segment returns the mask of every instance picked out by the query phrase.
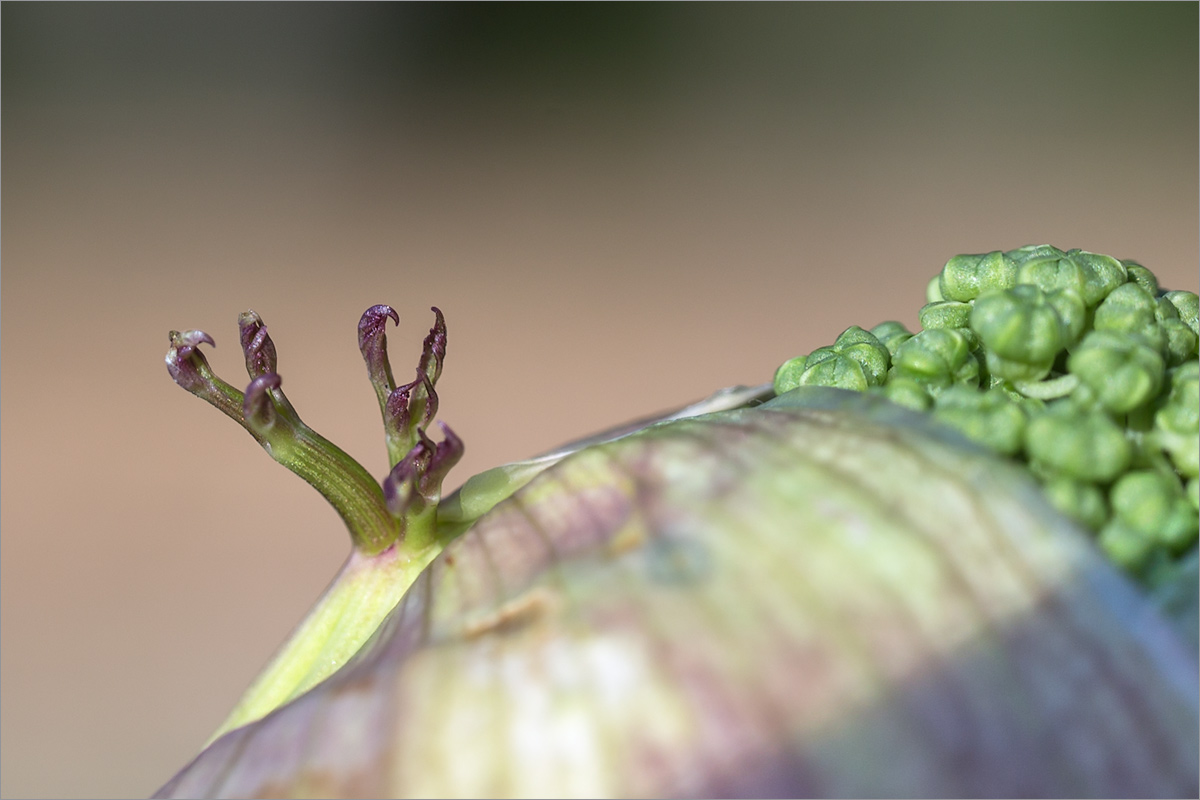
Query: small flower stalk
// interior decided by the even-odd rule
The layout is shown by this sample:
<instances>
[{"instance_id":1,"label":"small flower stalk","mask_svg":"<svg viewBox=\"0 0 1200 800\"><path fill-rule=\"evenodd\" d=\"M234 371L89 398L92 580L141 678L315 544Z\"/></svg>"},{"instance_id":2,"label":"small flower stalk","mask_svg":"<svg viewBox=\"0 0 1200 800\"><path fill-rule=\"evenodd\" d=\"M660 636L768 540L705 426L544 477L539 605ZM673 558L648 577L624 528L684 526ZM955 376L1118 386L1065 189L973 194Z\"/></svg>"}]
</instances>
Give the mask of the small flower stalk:
<instances>
[{"instance_id":1,"label":"small flower stalk","mask_svg":"<svg viewBox=\"0 0 1200 800\"><path fill-rule=\"evenodd\" d=\"M396 385L387 353L385 326L388 318L398 325L399 316L389 305L376 305L364 312L358 326L358 341L382 414L391 470L381 487L388 512L403 526L412 527L409 522L424 519L438 506L442 482L450 470L461 458L464 450L462 442L449 427L438 421L444 441L436 444L427 436L427 429L438 411L438 396L434 387L441 374L445 356L447 336L444 318L440 310L434 306L435 322L424 341L421 357L413 380L406 384Z\"/></svg>"},{"instance_id":2,"label":"small flower stalk","mask_svg":"<svg viewBox=\"0 0 1200 800\"><path fill-rule=\"evenodd\" d=\"M437 516L443 481L465 452L462 440L440 420L441 441L435 443L427 433L439 409L436 387L445 358L447 337L444 317L438 308L412 381L397 386L388 357L384 326L389 318L398 325L400 315L388 305L375 305L364 313L357 328L359 345L382 412L391 472L380 482L350 456L304 423L283 391L276 347L258 313L247 311L239 316L239 337L250 381L242 391L215 375L199 346L216 344L204 331L171 331L166 363L173 381L238 422L276 460L317 489L338 512L354 543L350 558L320 601L248 692L216 735L255 720L310 688L343 664L366 640L444 543L438 535Z\"/></svg>"},{"instance_id":3,"label":"small flower stalk","mask_svg":"<svg viewBox=\"0 0 1200 800\"><path fill-rule=\"evenodd\" d=\"M463 442L440 421L443 441L435 445L426 434L439 406L435 388L447 350L444 315L435 307L436 321L424 343L415 381L396 387L388 357L383 323L389 318L398 323L399 315L390 306L378 305L366 310L359 324L359 344L381 406L392 471L380 485L355 459L305 425L282 390L276 348L261 318L252 310L239 316L240 341L250 382L243 392L216 376L198 346L216 344L205 331L171 332L166 364L175 382L240 423L273 458L314 486L336 509L349 530L356 549L373 556L403 541L409 550L418 550L433 541L433 519L444 478L463 454Z\"/></svg>"}]
</instances>

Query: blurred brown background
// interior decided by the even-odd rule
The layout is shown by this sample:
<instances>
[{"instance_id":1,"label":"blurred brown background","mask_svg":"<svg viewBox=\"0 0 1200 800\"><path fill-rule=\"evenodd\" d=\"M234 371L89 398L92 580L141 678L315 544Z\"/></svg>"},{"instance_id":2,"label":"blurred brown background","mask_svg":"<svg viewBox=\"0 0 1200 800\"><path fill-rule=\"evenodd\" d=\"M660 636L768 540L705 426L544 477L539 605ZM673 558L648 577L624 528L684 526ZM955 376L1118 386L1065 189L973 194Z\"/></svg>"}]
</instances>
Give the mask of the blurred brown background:
<instances>
[{"instance_id":1,"label":"blurred brown background","mask_svg":"<svg viewBox=\"0 0 1200 800\"><path fill-rule=\"evenodd\" d=\"M338 567L349 545L335 513L231 422L173 385L162 364L169 328L202 328L216 337L215 369L242 384L235 317L251 306L270 324L287 392L308 422L381 475L386 462L377 410L355 342L355 323L366 306L387 301L404 317L390 344L399 373L410 368L438 304L451 331L440 413L467 441L467 458L449 482L627 419L690 401L728 384L766 382L782 360L831 341L846 326L897 318L914 325L925 282L951 254L1045 242L1140 259L1172 287L1197 289L1197 4L473 6L5 3L2 10L2 581L0 793L6 796L138 796L152 792L194 754Z\"/></svg>"}]
</instances>

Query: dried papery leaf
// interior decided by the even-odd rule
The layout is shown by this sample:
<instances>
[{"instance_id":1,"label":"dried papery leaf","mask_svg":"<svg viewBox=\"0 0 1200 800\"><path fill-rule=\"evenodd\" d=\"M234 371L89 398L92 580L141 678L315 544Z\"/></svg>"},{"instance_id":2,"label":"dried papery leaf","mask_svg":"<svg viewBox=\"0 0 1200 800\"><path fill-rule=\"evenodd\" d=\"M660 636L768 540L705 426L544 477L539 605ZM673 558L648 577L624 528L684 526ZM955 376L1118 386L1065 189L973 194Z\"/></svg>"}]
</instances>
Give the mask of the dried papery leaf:
<instances>
[{"instance_id":1,"label":"dried papery leaf","mask_svg":"<svg viewBox=\"0 0 1200 800\"><path fill-rule=\"evenodd\" d=\"M800 393L762 406L663 424L571 454L492 509L434 560L364 648L344 668L299 699L219 739L161 790L165 796L1194 796L1199 777L1196 658L1143 599L1064 518L1050 511L1025 475L890 405L831 390Z\"/></svg>"}]
</instances>

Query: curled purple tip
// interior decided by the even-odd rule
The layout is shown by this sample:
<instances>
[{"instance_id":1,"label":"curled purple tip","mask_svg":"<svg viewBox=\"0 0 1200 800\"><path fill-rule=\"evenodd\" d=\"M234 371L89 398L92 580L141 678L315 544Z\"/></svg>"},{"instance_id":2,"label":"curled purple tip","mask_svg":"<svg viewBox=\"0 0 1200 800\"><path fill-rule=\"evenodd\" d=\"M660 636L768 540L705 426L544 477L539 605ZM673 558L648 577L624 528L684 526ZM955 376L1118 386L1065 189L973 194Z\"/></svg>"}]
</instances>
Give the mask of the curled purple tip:
<instances>
[{"instance_id":1,"label":"curled purple tip","mask_svg":"<svg viewBox=\"0 0 1200 800\"><path fill-rule=\"evenodd\" d=\"M241 346L244 353L247 370L251 378L257 378L263 375L277 371L277 356L276 349L261 318L255 311L249 310L239 315L238 320Z\"/></svg>"},{"instance_id":2,"label":"curled purple tip","mask_svg":"<svg viewBox=\"0 0 1200 800\"><path fill-rule=\"evenodd\" d=\"M428 438L418 442L392 470L384 480L382 485L385 502L390 513L397 518L402 518L411 513L419 512L426 505L426 499L419 490L418 485L421 478L426 472L433 455L432 443L428 443Z\"/></svg>"},{"instance_id":3,"label":"curled purple tip","mask_svg":"<svg viewBox=\"0 0 1200 800\"><path fill-rule=\"evenodd\" d=\"M435 322L424 341L422 354L419 366L420 371L428 375L431 383L436 383L441 374L446 352L447 336L447 331L443 314L437 307L430 307L435 314Z\"/></svg>"},{"instance_id":4,"label":"curled purple tip","mask_svg":"<svg viewBox=\"0 0 1200 800\"><path fill-rule=\"evenodd\" d=\"M244 394L243 405L243 413L247 424L261 433L271 429L275 425L277 414L271 390L281 387L281 377L273 372L260 376L251 381Z\"/></svg>"},{"instance_id":5,"label":"curled purple tip","mask_svg":"<svg viewBox=\"0 0 1200 800\"><path fill-rule=\"evenodd\" d=\"M421 478L420 487L422 494L436 501L440 496L442 482L451 470L461 459L465 451L463 442L448 425L439 420L438 424L444 437L442 441L433 446L433 454L426 472ZM423 434L423 441L429 441Z\"/></svg>"},{"instance_id":6,"label":"curled purple tip","mask_svg":"<svg viewBox=\"0 0 1200 800\"><path fill-rule=\"evenodd\" d=\"M358 326L358 337L359 347L367 366L369 378L374 387L381 405L385 402L389 394L395 387L387 352L385 328L387 319L392 319L395 324L399 324L399 314L389 306L381 304L368 308L361 317Z\"/></svg>"},{"instance_id":7,"label":"curled purple tip","mask_svg":"<svg viewBox=\"0 0 1200 800\"><path fill-rule=\"evenodd\" d=\"M171 332L171 343L180 346L194 347L202 343L215 347L215 342L211 336L204 331L196 330L182 332Z\"/></svg>"},{"instance_id":8,"label":"curled purple tip","mask_svg":"<svg viewBox=\"0 0 1200 800\"><path fill-rule=\"evenodd\" d=\"M449 425L439 420L437 423L444 437L444 441L438 445L438 454L435 459L447 457L452 453L456 463L465 451L465 447L460 437L455 434ZM443 457L442 452L444 448L447 455Z\"/></svg>"},{"instance_id":9,"label":"curled purple tip","mask_svg":"<svg viewBox=\"0 0 1200 800\"><path fill-rule=\"evenodd\" d=\"M391 318L394 324L399 325L400 320L399 315L393 308L385 304L379 304L369 308L362 314L358 326L358 337L360 350L364 347L369 340L384 334L387 319Z\"/></svg>"},{"instance_id":10,"label":"curled purple tip","mask_svg":"<svg viewBox=\"0 0 1200 800\"><path fill-rule=\"evenodd\" d=\"M172 379L181 387L191 392L196 393L204 389L207 382L201 372L201 367L207 367L207 363L197 347L202 343L215 346L214 340L206 332L196 330L182 332L172 331L168 334L171 346L166 355L165 362Z\"/></svg>"},{"instance_id":11,"label":"curled purple tip","mask_svg":"<svg viewBox=\"0 0 1200 800\"><path fill-rule=\"evenodd\" d=\"M398 431L407 431L414 423L418 432L429 425L438 410L438 397L429 376L418 369L415 378L412 382L396 387L388 396L384 405L386 424L392 429ZM418 423L412 421L419 418Z\"/></svg>"}]
</instances>

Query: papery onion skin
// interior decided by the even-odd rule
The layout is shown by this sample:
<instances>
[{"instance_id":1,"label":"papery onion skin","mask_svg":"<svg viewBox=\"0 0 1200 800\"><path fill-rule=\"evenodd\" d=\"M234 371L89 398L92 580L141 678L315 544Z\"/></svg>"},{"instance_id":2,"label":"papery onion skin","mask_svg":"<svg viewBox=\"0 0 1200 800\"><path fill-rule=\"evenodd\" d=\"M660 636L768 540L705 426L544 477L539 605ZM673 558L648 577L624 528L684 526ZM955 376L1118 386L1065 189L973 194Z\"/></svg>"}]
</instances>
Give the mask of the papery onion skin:
<instances>
[{"instance_id":1,"label":"papery onion skin","mask_svg":"<svg viewBox=\"0 0 1200 800\"><path fill-rule=\"evenodd\" d=\"M218 739L159 792L163 796L1196 796L1200 742L1196 659L1150 605L1065 518L1051 510L1026 475L889 403L836 390L802 389L764 406L664 424L570 455L483 516L432 563L360 652L341 670L297 700Z\"/></svg>"}]
</instances>

